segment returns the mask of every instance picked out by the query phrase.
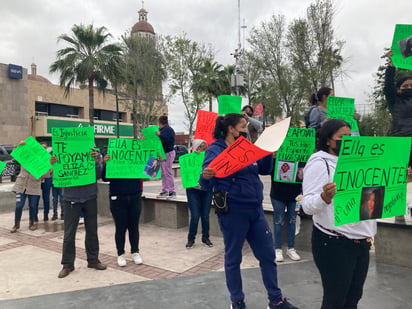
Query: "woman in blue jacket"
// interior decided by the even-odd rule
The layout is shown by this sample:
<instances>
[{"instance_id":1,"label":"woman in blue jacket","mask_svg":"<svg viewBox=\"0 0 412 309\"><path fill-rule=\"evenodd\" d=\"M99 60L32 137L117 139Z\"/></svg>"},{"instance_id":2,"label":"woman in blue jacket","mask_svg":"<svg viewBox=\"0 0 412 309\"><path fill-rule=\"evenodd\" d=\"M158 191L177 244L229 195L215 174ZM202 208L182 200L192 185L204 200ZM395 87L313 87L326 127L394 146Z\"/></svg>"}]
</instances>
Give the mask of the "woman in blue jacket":
<instances>
[{"instance_id":1,"label":"woman in blue jacket","mask_svg":"<svg viewBox=\"0 0 412 309\"><path fill-rule=\"evenodd\" d=\"M265 218L262 204L263 198L263 185L258 174L270 175L273 164L272 154L260 160L225 178L215 178L216 172L206 166L239 137L246 134L247 120L240 114L228 114L224 116L219 116L216 121L216 125L213 134L216 141L212 143L206 152L200 185L207 189L211 189L215 192L221 190L227 193L228 213L218 213L218 221L223 235L225 247L225 268L226 282L232 303L231 309L246 308L242 286L240 266L242 259L242 250L245 239L247 240L255 256L259 260L263 281L268 293L269 302L268 309L287 308L296 308L283 298L277 283L277 269L274 261L275 255L271 231Z\"/></svg>"}]
</instances>

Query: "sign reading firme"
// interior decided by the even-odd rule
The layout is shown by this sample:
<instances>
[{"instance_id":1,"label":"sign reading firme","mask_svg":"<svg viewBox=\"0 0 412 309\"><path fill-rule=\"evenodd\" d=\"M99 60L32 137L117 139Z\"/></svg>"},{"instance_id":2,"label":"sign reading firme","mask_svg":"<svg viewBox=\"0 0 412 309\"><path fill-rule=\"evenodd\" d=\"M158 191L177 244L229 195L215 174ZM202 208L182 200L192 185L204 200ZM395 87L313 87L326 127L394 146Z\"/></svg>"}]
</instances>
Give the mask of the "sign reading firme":
<instances>
[{"instance_id":1,"label":"sign reading firme","mask_svg":"<svg viewBox=\"0 0 412 309\"><path fill-rule=\"evenodd\" d=\"M14 79L22 79L23 77L23 67L21 66L16 65L12 64L9 64L8 67L8 74L9 78Z\"/></svg>"}]
</instances>

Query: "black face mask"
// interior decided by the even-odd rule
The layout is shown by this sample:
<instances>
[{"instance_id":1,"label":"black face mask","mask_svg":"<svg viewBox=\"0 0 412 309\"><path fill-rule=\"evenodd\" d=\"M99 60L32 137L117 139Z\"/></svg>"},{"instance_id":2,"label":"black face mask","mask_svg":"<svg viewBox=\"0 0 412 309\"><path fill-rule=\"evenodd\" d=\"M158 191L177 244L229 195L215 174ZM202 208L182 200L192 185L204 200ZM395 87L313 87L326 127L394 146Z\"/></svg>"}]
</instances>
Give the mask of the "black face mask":
<instances>
[{"instance_id":1,"label":"black face mask","mask_svg":"<svg viewBox=\"0 0 412 309\"><path fill-rule=\"evenodd\" d=\"M239 132L239 136L235 137L235 140L239 138L241 136L245 137L246 139L247 137L247 133L245 132Z\"/></svg>"},{"instance_id":2,"label":"black face mask","mask_svg":"<svg viewBox=\"0 0 412 309\"><path fill-rule=\"evenodd\" d=\"M404 97L407 97L408 98L412 97L412 89L408 89L410 88L406 89L402 89L401 91L401 95Z\"/></svg>"},{"instance_id":3,"label":"black face mask","mask_svg":"<svg viewBox=\"0 0 412 309\"><path fill-rule=\"evenodd\" d=\"M249 116L247 117L252 117L253 115L253 113L251 112L247 113L245 113Z\"/></svg>"},{"instance_id":4,"label":"black face mask","mask_svg":"<svg viewBox=\"0 0 412 309\"><path fill-rule=\"evenodd\" d=\"M332 150L338 157L339 155L339 153L341 148L342 140L335 140L335 144L336 144L335 148L332 148Z\"/></svg>"}]
</instances>

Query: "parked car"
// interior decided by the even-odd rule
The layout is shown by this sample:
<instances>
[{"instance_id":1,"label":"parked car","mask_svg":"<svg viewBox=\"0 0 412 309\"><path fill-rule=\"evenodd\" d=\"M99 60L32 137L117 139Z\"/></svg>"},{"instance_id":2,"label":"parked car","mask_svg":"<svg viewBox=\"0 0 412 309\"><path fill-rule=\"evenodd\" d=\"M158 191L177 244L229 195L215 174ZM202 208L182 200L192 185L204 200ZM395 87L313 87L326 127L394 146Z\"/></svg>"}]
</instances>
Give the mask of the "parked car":
<instances>
[{"instance_id":1,"label":"parked car","mask_svg":"<svg viewBox=\"0 0 412 309\"><path fill-rule=\"evenodd\" d=\"M13 151L14 147L13 145L0 145L0 161L6 162L6 166L0 176L0 178L4 176L10 176L11 181L15 182L16 178L20 171L20 166L17 162L17 161L13 159L10 154ZM1 183L1 178L0 181Z\"/></svg>"},{"instance_id":2,"label":"parked car","mask_svg":"<svg viewBox=\"0 0 412 309\"><path fill-rule=\"evenodd\" d=\"M178 160L180 156L188 153L188 149L187 146L183 145L175 145L174 147L176 154L174 161L174 163L178 163Z\"/></svg>"}]
</instances>

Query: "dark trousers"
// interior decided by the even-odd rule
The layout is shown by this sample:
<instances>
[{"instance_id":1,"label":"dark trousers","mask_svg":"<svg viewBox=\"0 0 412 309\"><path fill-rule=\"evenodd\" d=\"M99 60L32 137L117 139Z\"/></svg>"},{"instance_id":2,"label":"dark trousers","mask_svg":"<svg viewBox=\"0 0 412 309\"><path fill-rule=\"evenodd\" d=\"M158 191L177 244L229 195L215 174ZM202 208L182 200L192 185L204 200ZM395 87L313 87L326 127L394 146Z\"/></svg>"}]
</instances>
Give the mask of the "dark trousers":
<instances>
[{"instance_id":1,"label":"dark trousers","mask_svg":"<svg viewBox=\"0 0 412 309\"><path fill-rule=\"evenodd\" d=\"M205 191L193 188L187 188L186 190L188 205L190 212L190 222L189 227L188 240L195 240L196 235L198 227L199 219L201 219L202 229L202 239L209 238L209 232L210 228L209 217L211 206L212 197L213 191Z\"/></svg>"},{"instance_id":2,"label":"dark trousers","mask_svg":"<svg viewBox=\"0 0 412 309\"><path fill-rule=\"evenodd\" d=\"M61 263L64 267L74 266L75 256L75 238L80 216L80 212L84 211L85 239L85 247L88 261L94 260L98 259L99 249L99 244L97 232L97 199L93 199L82 203L75 203L67 201L64 201L64 230L63 251Z\"/></svg>"},{"instance_id":3,"label":"dark trousers","mask_svg":"<svg viewBox=\"0 0 412 309\"><path fill-rule=\"evenodd\" d=\"M356 241L340 236L330 236L322 232L314 226L312 237L312 250L315 263L320 273L322 281L324 295L321 309L356 309L358 303L362 296L363 286L368 272L370 243L365 240Z\"/></svg>"},{"instance_id":4,"label":"dark trousers","mask_svg":"<svg viewBox=\"0 0 412 309\"><path fill-rule=\"evenodd\" d=\"M58 204L60 201L61 211L61 215L64 215L63 196L62 192L62 188L53 186L52 188L53 204L53 214L57 216L58 212Z\"/></svg>"},{"instance_id":5,"label":"dark trousers","mask_svg":"<svg viewBox=\"0 0 412 309\"><path fill-rule=\"evenodd\" d=\"M242 250L245 239L247 240L255 256L259 262L263 281L268 294L269 301L276 303L280 301L282 296L281 291L278 287L277 276L277 267L275 261L275 255L272 234L264 215L263 208L251 208L229 207L229 213L218 215L219 224L223 235L225 247L225 268L226 282L230 295L231 301L236 302L244 299L240 266L242 259Z\"/></svg>"},{"instance_id":6,"label":"dark trousers","mask_svg":"<svg viewBox=\"0 0 412 309\"><path fill-rule=\"evenodd\" d=\"M43 205L43 209L44 215L48 215L50 207L50 193L52 185L52 179L51 177L49 178L45 178L43 182L41 184L42 193Z\"/></svg>"},{"instance_id":7,"label":"dark trousers","mask_svg":"<svg viewBox=\"0 0 412 309\"><path fill-rule=\"evenodd\" d=\"M125 253L125 240L126 230L129 234L129 240L131 247L131 253L135 253L139 252L139 221L141 210L141 194L136 195L126 195L110 196L110 207L115 224L115 239L118 256L119 256Z\"/></svg>"}]
</instances>

